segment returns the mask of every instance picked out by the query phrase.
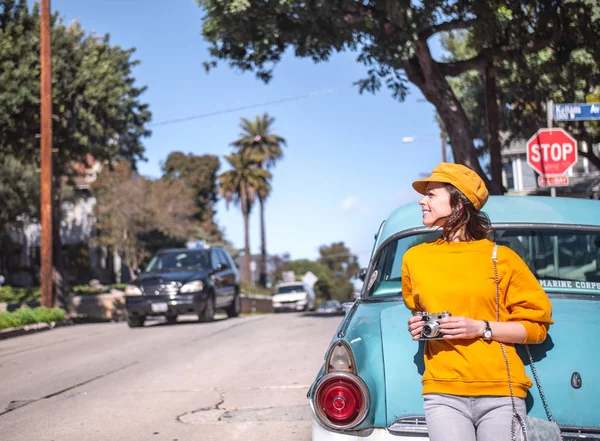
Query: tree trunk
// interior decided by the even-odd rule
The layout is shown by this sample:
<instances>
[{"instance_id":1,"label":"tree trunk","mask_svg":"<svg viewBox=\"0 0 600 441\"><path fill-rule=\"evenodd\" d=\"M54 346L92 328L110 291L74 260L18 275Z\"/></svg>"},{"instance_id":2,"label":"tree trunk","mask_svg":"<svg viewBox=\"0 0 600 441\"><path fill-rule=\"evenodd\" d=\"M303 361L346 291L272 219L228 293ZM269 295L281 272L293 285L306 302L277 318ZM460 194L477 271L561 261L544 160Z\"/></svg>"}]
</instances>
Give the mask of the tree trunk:
<instances>
[{"instance_id":1,"label":"tree trunk","mask_svg":"<svg viewBox=\"0 0 600 441\"><path fill-rule=\"evenodd\" d=\"M265 202L264 198L259 196L260 212L260 218L261 240L261 262L259 280L259 285L266 288L267 282L267 255L266 244L265 223L265 219L264 206Z\"/></svg>"},{"instance_id":2,"label":"tree trunk","mask_svg":"<svg viewBox=\"0 0 600 441\"><path fill-rule=\"evenodd\" d=\"M250 258L249 231L249 210L247 197L247 192L244 188L242 191L241 200L244 222L244 239L245 243L244 252L244 260L243 264L244 266L245 282L251 282L250 265Z\"/></svg>"},{"instance_id":3,"label":"tree trunk","mask_svg":"<svg viewBox=\"0 0 600 441\"><path fill-rule=\"evenodd\" d=\"M502 184L502 163L500 133L500 124L499 111L497 101L497 83L494 66L487 65L484 70L483 76L484 80L485 109L486 113L487 139L490 156L491 175L493 183L504 192Z\"/></svg>"},{"instance_id":4,"label":"tree trunk","mask_svg":"<svg viewBox=\"0 0 600 441\"><path fill-rule=\"evenodd\" d=\"M416 41L414 45L415 51L415 57L403 66L409 80L421 90L426 99L434 105L446 129L451 142L452 151L455 162L469 167L481 176L491 194L502 194L501 189L494 184L485 174L479 162L473 142L473 138L467 117L462 106L453 92L439 65L433 60L426 41Z\"/></svg>"},{"instance_id":5,"label":"tree trunk","mask_svg":"<svg viewBox=\"0 0 600 441\"><path fill-rule=\"evenodd\" d=\"M578 149L578 153L582 156L588 159L589 162L593 165L600 171L600 157L596 156L593 151L594 140L587 130L587 128L582 120L579 124L579 128L581 133L580 137L580 141L585 141L587 145L587 151L583 151L582 149Z\"/></svg>"}]
</instances>

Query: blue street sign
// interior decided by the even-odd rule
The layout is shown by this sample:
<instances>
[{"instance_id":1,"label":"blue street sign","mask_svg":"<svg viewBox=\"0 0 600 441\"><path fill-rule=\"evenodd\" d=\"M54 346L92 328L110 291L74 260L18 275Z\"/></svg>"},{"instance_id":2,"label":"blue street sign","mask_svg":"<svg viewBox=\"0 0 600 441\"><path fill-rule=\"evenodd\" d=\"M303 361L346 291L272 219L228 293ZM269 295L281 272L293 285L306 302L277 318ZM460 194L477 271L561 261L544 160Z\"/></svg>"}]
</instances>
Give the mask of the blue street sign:
<instances>
[{"instance_id":1,"label":"blue street sign","mask_svg":"<svg viewBox=\"0 0 600 441\"><path fill-rule=\"evenodd\" d=\"M556 121L570 121L593 120L600 120L600 103L593 104L573 103L568 103L566 104L555 104L553 107L553 119Z\"/></svg>"}]
</instances>

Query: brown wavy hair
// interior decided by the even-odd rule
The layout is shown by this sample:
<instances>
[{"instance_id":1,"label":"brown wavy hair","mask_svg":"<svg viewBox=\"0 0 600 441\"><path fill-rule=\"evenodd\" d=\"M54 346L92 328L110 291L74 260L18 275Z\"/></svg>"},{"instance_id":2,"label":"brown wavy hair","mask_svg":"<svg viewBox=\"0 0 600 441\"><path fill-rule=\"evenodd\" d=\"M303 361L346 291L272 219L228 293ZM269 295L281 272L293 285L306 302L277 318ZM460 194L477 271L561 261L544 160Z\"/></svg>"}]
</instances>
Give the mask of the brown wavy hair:
<instances>
[{"instance_id":1,"label":"brown wavy hair","mask_svg":"<svg viewBox=\"0 0 600 441\"><path fill-rule=\"evenodd\" d=\"M450 195L450 205L453 213L448 217L443 227L443 236L445 240L450 241L464 226L464 237L460 239L469 241L489 238L491 234L491 223L489 217L485 213L478 211L469 199L459 190L454 186L450 184L444 184Z\"/></svg>"}]
</instances>

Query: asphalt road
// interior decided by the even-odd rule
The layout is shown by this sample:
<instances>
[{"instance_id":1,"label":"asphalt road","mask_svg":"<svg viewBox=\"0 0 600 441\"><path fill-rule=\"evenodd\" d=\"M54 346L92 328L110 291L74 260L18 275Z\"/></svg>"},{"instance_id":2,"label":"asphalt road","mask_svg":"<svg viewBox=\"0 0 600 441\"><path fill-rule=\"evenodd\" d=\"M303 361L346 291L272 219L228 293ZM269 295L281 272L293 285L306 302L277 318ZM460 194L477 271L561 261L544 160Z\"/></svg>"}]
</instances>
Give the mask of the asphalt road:
<instances>
[{"instance_id":1,"label":"asphalt road","mask_svg":"<svg viewBox=\"0 0 600 441\"><path fill-rule=\"evenodd\" d=\"M1 441L138 440L179 440L309 441L311 437L310 410L305 396L322 363L325 350L340 321L341 316L327 317L294 313L290 314L258 315L205 323L182 321L175 325L153 322L142 329L129 329L125 323L90 324L59 328L51 331L0 341L0 437Z\"/></svg>"}]
</instances>

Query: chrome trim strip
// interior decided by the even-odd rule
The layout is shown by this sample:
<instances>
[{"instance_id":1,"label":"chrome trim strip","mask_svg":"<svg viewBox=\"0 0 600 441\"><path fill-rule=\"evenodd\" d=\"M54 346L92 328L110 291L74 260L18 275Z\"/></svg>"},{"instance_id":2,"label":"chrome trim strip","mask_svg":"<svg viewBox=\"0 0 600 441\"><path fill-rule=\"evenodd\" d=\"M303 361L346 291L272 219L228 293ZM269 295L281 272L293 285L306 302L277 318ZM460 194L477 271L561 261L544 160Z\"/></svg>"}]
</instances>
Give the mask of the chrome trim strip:
<instances>
[{"instance_id":1,"label":"chrome trim strip","mask_svg":"<svg viewBox=\"0 0 600 441\"><path fill-rule=\"evenodd\" d=\"M425 417L421 415L409 415L397 419L388 427L388 431L396 435L412 435L427 436L428 434Z\"/></svg>"},{"instance_id":2,"label":"chrome trim strip","mask_svg":"<svg viewBox=\"0 0 600 441\"><path fill-rule=\"evenodd\" d=\"M346 334L349 325L356 310L357 310L358 306L361 302L362 296L361 292L361 298L357 299L356 300L349 311L347 313L344 319L341 323L337 335L338 338L344 338Z\"/></svg>"},{"instance_id":3,"label":"chrome trim strip","mask_svg":"<svg viewBox=\"0 0 600 441\"><path fill-rule=\"evenodd\" d=\"M363 422L366 417L370 407L370 397L369 390L365 382L359 377L355 375L343 372L332 372L321 377L315 386L313 395L310 400L312 409L321 425L328 429L340 430L349 429L357 426ZM356 383L364 397L364 403L362 408L355 421L350 424L341 425L332 423L327 417L322 409L313 401L319 397L319 390L325 382L333 378L339 378L339 377L347 379Z\"/></svg>"},{"instance_id":4,"label":"chrome trim strip","mask_svg":"<svg viewBox=\"0 0 600 441\"><path fill-rule=\"evenodd\" d=\"M428 435L425 417L421 415L409 415L396 419L387 430L395 435L401 435L416 436L414 435L424 436ZM565 426L560 426L562 435L565 440L600 440L600 427L587 427Z\"/></svg>"}]
</instances>

